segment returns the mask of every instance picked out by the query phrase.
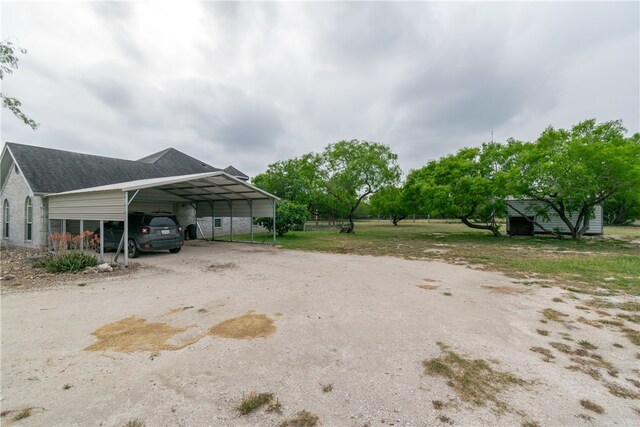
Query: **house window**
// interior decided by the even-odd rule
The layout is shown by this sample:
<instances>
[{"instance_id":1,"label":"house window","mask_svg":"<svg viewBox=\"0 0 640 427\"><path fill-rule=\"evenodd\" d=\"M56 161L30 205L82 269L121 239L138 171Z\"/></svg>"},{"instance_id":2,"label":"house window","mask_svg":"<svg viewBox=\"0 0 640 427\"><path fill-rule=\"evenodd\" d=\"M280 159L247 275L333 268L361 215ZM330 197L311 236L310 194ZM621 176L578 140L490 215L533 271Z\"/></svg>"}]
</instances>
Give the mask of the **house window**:
<instances>
[{"instance_id":1,"label":"house window","mask_svg":"<svg viewBox=\"0 0 640 427\"><path fill-rule=\"evenodd\" d=\"M9 238L9 225L10 215L9 204L8 200L5 199L3 206L4 213L3 218L4 216L3 231L3 238Z\"/></svg>"},{"instance_id":2,"label":"house window","mask_svg":"<svg viewBox=\"0 0 640 427\"><path fill-rule=\"evenodd\" d=\"M217 228L221 228L222 224L221 226L221 218L214 218L214 227Z\"/></svg>"},{"instance_id":3,"label":"house window","mask_svg":"<svg viewBox=\"0 0 640 427\"><path fill-rule=\"evenodd\" d=\"M31 197L27 197L25 204L25 240L30 241L32 240L32 231L33 213L33 209Z\"/></svg>"}]
</instances>

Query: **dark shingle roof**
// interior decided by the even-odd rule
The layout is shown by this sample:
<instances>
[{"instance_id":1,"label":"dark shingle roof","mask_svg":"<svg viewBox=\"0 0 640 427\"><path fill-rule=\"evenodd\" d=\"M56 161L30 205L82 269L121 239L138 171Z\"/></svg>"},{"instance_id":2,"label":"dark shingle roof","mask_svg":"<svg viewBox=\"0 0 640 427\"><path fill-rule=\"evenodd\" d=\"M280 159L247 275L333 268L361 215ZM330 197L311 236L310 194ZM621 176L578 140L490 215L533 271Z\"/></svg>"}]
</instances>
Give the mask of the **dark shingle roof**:
<instances>
[{"instance_id":1,"label":"dark shingle roof","mask_svg":"<svg viewBox=\"0 0 640 427\"><path fill-rule=\"evenodd\" d=\"M209 172L220 170L171 148L136 161L126 160L92 155L13 143L6 143L34 193L55 193L141 179Z\"/></svg>"},{"instance_id":2,"label":"dark shingle roof","mask_svg":"<svg viewBox=\"0 0 640 427\"><path fill-rule=\"evenodd\" d=\"M221 169L213 167L199 160L185 154L173 148L169 148L162 151L140 159L136 162L141 162L153 164L162 169L169 176L181 175L188 171L187 173L199 173L220 171Z\"/></svg>"},{"instance_id":3,"label":"dark shingle roof","mask_svg":"<svg viewBox=\"0 0 640 427\"><path fill-rule=\"evenodd\" d=\"M231 165L224 169L224 173L225 172L233 176L243 179L249 179L249 176L245 174L233 166Z\"/></svg>"}]
</instances>

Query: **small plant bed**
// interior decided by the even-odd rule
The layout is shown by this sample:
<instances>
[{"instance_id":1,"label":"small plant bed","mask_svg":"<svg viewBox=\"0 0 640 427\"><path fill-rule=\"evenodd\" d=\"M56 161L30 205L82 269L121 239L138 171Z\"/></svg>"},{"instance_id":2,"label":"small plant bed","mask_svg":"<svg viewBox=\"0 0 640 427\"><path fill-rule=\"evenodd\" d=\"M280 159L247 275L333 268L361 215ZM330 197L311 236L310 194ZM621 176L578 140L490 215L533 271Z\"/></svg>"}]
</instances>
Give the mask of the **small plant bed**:
<instances>
[{"instance_id":1,"label":"small plant bed","mask_svg":"<svg viewBox=\"0 0 640 427\"><path fill-rule=\"evenodd\" d=\"M98 263L98 259L93 255L78 251L72 251L57 255L52 255L41 259L33 263L33 268L42 268L51 273L70 273L82 271L89 267L95 267Z\"/></svg>"},{"instance_id":2,"label":"small plant bed","mask_svg":"<svg viewBox=\"0 0 640 427\"><path fill-rule=\"evenodd\" d=\"M91 284L90 280L94 277L103 277L101 276L87 275L81 274L86 270L50 273L45 266L53 256L36 250L19 248L1 247L0 252L2 263L2 274L0 282L1 293L9 293L22 292L34 289L51 287L63 283L72 282L81 283L83 287ZM140 270L141 266L137 263L131 263L127 269L117 266L107 273L110 276L120 276L129 275ZM60 263L69 262L73 264L78 259L70 259ZM91 258L94 255L86 253Z\"/></svg>"}]
</instances>

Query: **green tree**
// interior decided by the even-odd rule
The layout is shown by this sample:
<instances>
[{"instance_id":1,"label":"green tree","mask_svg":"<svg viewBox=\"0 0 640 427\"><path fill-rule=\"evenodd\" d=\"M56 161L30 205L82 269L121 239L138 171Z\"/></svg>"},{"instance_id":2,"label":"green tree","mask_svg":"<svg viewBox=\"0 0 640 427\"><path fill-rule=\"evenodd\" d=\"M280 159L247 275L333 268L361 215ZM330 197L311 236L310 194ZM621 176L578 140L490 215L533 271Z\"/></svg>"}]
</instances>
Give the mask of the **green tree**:
<instances>
[{"instance_id":1,"label":"green tree","mask_svg":"<svg viewBox=\"0 0 640 427\"><path fill-rule=\"evenodd\" d=\"M640 219L640 192L636 191L627 190L611 197L604 202L603 207L603 216L606 225L626 225L633 224L636 220Z\"/></svg>"},{"instance_id":2,"label":"green tree","mask_svg":"<svg viewBox=\"0 0 640 427\"><path fill-rule=\"evenodd\" d=\"M18 68L18 60L17 53L26 54L26 50L22 48L14 47L13 43L9 41L0 42L0 80L4 80L4 75L13 73L13 70ZM6 96L4 93L0 93L0 97L2 101L3 108L7 108L19 119L34 130L38 129L38 124L21 111L21 102L15 98Z\"/></svg>"},{"instance_id":3,"label":"green tree","mask_svg":"<svg viewBox=\"0 0 640 427\"><path fill-rule=\"evenodd\" d=\"M505 210L504 200L506 196L505 181L505 165L518 144L514 142L508 146L493 143L471 148L463 148L453 155L446 156L410 173L405 184L405 197L413 202L420 212L460 219L466 226L476 229L489 230L496 236L501 236L497 219L503 215Z\"/></svg>"},{"instance_id":4,"label":"green tree","mask_svg":"<svg viewBox=\"0 0 640 427\"><path fill-rule=\"evenodd\" d=\"M297 204L288 200L284 200L276 205L276 230L277 236L282 236L296 226L302 227L306 221L308 216L308 211L304 205ZM265 227L269 232L273 232L273 219L270 217L259 217L254 220L254 223Z\"/></svg>"},{"instance_id":5,"label":"green tree","mask_svg":"<svg viewBox=\"0 0 640 427\"><path fill-rule=\"evenodd\" d=\"M391 186L393 187L385 187L370 197L370 202L371 212L375 214L390 218L394 226L398 226L398 222L406 218L412 213L411 208L404 195L403 188L401 187Z\"/></svg>"},{"instance_id":6,"label":"green tree","mask_svg":"<svg viewBox=\"0 0 640 427\"><path fill-rule=\"evenodd\" d=\"M397 155L391 152L388 146L374 142L351 140L331 144L322 152L318 173L327 193L348 209L349 226L345 232L352 232L354 228L354 215L362 200L376 192L380 189L392 185L396 185L400 179L401 171L397 163Z\"/></svg>"},{"instance_id":7,"label":"green tree","mask_svg":"<svg viewBox=\"0 0 640 427\"><path fill-rule=\"evenodd\" d=\"M327 196L323 184L318 178L318 170L320 162L320 155L310 153L299 157L277 162L269 165L266 171L255 176L252 181L253 184L273 194L298 204L305 205L310 213L316 217L323 212L327 204Z\"/></svg>"},{"instance_id":8,"label":"green tree","mask_svg":"<svg viewBox=\"0 0 640 427\"><path fill-rule=\"evenodd\" d=\"M522 199L532 199L538 201L542 213L556 213L568 228L573 239L580 239L588 229L590 219L594 214L594 207L616 196L630 192L634 194L640 193L640 134L626 137L626 130L620 121L610 121L598 124L592 119L577 124L568 130L548 127L534 143L522 144L511 171L509 180L512 194Z\"/></svg>"}]
</instances>

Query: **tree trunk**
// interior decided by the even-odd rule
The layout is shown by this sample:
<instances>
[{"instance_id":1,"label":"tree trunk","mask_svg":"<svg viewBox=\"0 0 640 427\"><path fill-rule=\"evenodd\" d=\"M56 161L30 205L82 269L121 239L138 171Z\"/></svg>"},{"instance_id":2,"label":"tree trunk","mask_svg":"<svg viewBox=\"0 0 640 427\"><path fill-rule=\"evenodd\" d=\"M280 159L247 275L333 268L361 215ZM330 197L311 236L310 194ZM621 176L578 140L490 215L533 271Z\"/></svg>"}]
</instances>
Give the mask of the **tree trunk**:
<instances>
[{"instance_id":1,"label":"tree trunk","mask_svg":"<svg viewBox=\"0 0 640 427\"><path fill-rule=\"evenodd\" d=\"M498 229L497 225L483 224L479 224L471 223L468 219L468 217L462 216L461 215L460 219L465 225L471 228L476 229L488 230L492 232L495 237L502 237L502 236Z\"/></svg>"}]
</instances>

